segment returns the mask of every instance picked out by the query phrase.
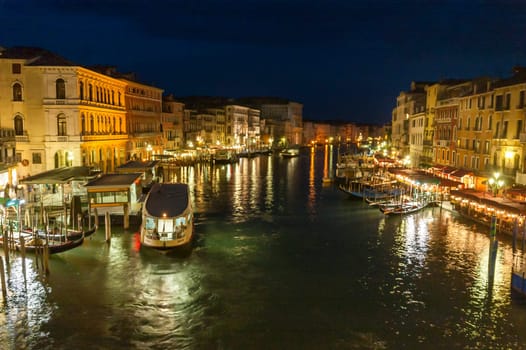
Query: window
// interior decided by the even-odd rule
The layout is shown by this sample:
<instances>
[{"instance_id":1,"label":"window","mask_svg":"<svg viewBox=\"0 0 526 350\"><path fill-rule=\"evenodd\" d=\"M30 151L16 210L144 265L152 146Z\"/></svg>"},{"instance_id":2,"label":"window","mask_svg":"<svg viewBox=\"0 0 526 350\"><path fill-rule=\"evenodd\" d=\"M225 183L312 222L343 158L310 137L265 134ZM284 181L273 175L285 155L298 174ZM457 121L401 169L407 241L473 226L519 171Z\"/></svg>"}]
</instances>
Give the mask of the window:
<instances>
[{"instance_id":1,"label":"window","mask_svg":"<svg viewBox=\"0 0 526 350\"><path fill-rule=\"evenodd\" d=\"M21 72L21 64L19 63L13 63L12 66L12 74L20 74Z\"/></svg>"},{"instance_id":2,"label":"window","mask_svg":"<svg viewBox=\"0 0 526 350\"><path fill-rule=\"evenodd\" d=\"M56 99L65 99L66 97L66 92L65 83L63 79L57 79L56 82Z\"/></svg>"},{"instance_id":3,"label":"window","mask_svg":"<svg viewBox=\"0 0 526 350\"><path fill-rule=\"evenodd\" d=\"M80 100L83 100L84 98L84 83L81 81L79 84L79 96Z\"/></svg>"},{"instance_id":4,"label":"window","mask_svg":"<svg viewBox=\"0 0 526 350\"><path fill-rule=\"evenodd\" d=\"M505 139L507 138L508 125L508 121L504 121L503 124L502 133L500 138Z\"/></svg>"},{"instance_id":5,"label":"window","mask_svg":"<svg viewBox=\"0 0 526 350\"><path fill-rule=\"evenodd\" d=\"M32 163L35 164L42 164L41 153L32 153Z\"/></svg>"},{"instance_id":6,"label":"window","mask_svg":"<svg viewBox=\"0 0 526 350\"><path fill-rule=\"evenodd\" d=\"M64 114L60 114L57 118L57 135L60 136L67 136L67 129L66 118Z\"/></svg>"},{"instance_id":7,"label":"window","mask_svg":"<svg viewBox=\"0 0 526 350\"><path fill-rule=\"evenodd\" d=\"M17 115L14 119L14 120L15 135L22 136L24 132L23 122L23 118L19 115Z\"/></svg>"},{"instance_id":8,"label":"window","mask_svg":"<svg viewBox=\"0 0 526 350\"><path fill-rule=\"evenodd\" d=\"M505 100L505 110L509 110L510 109L511 101L511 94L509 93L507 93L505 97L506 97Z\"/></svg>"},{"instance_id":9,"label":"window","mask_svg":"<svg viewBox=\"0 0 526 350\"><path fill-rule=\"evenodd\" d=\"M523 108L525 103L525 92L523 89L521 92L520 90L519 99L519 103L518 108Z\"/></svg>"},{"instance_id":10,"label":"window","mask_svg":"<svg viewBox=\"0 0 526 350\"><path fill-rule=\"evenodd\" d=\"M503 95L497 95L495 101L495 109L498 111L503 110Z\"/></svg>"},{"instance_id":11,"label":"window","mask_svg":"<svg viewBox=\"0 0 526 350\"><path fill-rule=\"evenodd\" d=\"M13 101L22 101L22 87L19 83L15 83L13 86Z\"/></svg>"},{"instance_id":12,"label":"window","mask_svg":"<svg viewBox=\"0 0 526 350\"><path fill-rule=\"evenodd\" d=\"M82 114L81 119L81 135L85 135L86 133L86 119L84 114Z\"/></svg>"}]
</instances>

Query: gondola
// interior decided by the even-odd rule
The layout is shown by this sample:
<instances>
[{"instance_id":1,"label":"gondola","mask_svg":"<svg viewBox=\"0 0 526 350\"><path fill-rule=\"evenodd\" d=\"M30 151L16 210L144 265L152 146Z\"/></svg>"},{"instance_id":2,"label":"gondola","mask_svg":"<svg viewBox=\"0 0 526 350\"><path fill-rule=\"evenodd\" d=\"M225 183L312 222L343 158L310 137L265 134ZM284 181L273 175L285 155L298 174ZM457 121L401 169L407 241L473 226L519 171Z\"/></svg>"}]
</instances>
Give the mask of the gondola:
<instances>
[{"instance_id":1,"label":"gondola","mask_svg":"<svg viewBox=\"0 0 526 350\"><path fill-rule=\"evenodd\" d=\"M79 230L72 230L68 229L66 236L62 233L55 233L49 232L47 233L43 230L37 230L38 237L42 239L46 239L54 241L74 241L78 239L82 236L85 238L89 237L95 233L97 229L96 225L91 228L87 230L77 231ZM26 228L21 231L25 234L29 235L33 235L33 230Z\"/></svg>"},{"instance_id":2,"label":"gondola","mask_svg":"<svg viewBox=\"0 0 526 350\"><path fill-rule=\"evenodd\" d=\"M64 252L78 247L83 244L84 238L85 238L83 233L80 237L75 240L68 240L63 242L59 242L51 240L46 241L40 238L34 238L30 236L24 237L24 245L26 253L34 253L38 250L42 250L44 246L48 247L49 254L54 254ZM21 251L21 243L19 238L15 238L15 248L19 251ZM0 240L1 244L3 244L3 236Z\"/></svg>"}]
</instances>

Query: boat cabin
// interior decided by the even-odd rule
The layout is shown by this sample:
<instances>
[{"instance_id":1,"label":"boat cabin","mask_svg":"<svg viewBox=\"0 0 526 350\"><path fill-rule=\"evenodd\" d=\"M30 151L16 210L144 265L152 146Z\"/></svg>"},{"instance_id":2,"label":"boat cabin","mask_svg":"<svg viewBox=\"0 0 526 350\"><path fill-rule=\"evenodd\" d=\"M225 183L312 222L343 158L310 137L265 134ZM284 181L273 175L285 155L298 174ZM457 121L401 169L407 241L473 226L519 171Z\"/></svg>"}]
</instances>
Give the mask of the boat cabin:
<instances>
[{"instance_id":1,"label":"boat cabin","mask_svg":"<svg viewBox=\"0 0 526 350\"><path fill-rule=\"evenodd\" d=\"M97 178L89 182L85 186L87 190L89 208L90 212L93 210L97 212L97 215L104 215L107 213L123 216L124 222L124 228L128 228L129 220L129 215L140 216L142 204L144 197L141 185L142 173L130 173L126 174L104 174Z\"/></svg>"}]
</instances>

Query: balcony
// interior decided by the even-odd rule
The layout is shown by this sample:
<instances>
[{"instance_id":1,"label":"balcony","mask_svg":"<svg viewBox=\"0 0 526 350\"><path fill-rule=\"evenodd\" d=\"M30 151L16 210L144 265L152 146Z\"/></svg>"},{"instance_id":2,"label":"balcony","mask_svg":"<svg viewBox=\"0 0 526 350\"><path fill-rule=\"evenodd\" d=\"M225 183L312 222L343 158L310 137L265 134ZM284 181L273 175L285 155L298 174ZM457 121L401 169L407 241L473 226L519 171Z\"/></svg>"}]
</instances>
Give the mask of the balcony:
<instances>
[{"instance_id":1,"label":"balcony","mask_svg":"<svg viewBox=\"0 0 526 350\"><path fill-rule=\"evenodd\" d=\"M81 135L79 141L105 141L124 140L128 139L128 135L126 134L106 134L102 135Z\"/></svg>"},{"instance_id":2,"label":"balcony","mask_svg":"<svg viewBox=\"0 0 526 350\"><path fill-rule=\"evenodd\" d=\"M27 135L15 135L15 139L17 143L22 142L29 142L29 136Z\"/></svg>"},{"instance_id":3,"label":"balcony","mask_svg":"<svg viewBox=\"0 0 526 350\"><path fill-rule=\"evenodd\" d=\"M77 105L80 103L80 99L79 98L71 99L62 99L48 98L44 98L43 100L43 104L46 105Z\"/></svg>"}]
</instances>

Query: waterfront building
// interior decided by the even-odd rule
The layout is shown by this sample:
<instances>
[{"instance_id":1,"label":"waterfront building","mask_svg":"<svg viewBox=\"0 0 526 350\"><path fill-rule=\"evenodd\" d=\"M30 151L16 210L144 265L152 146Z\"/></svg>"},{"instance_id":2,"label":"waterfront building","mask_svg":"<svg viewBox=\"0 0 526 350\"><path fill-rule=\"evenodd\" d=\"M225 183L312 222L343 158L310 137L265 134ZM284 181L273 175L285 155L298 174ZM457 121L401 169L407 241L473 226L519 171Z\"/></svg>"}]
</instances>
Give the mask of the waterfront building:
<instances>
[{"instance_id":1,"label":"waterfront building","mask_svg":"<svg viewBox=\"0 0 526 350\"><path fill-rule=\"evenodd\" d=\"M423 154L423 144L425 125L425 99L420 99L415 101L415 103L412 112L409 117L409 164L412 167L420 167L423 165L421 161Z\"/></svg>"},{"instance_id":2,"label":"waterfront building","mask_svg":"<svg viewBox=\"0 0 526 350\"><path fill-rule=\"evenodd\" d=\"M451 166L456 166L456 158L457 132L459 108L459 98L467 94L471 91L471 81L465 81L445 87L437 97L437 103L435 109L435 118L434 122L435 126L434 135L434 162L436 165Z\"/></svg>"},{"instance_id":3,"label":"waterfront building","mask_svg":"<svg viewBox=\"0 0 526 350\"><path fill-rule=\"evenodd\" d=\"M425 167L429 167L434 165L434 158L435 160L434 151L435 119L436 108L438 96L442 95L447 86L458 84L461 80L453 80L445 80L435 83L430 84L425 86L426 96L426 103L425 114L424 129L422 151L422 155L420 158L420 166Z\"/></svg>"},{"instance_id":4,"label":"waterfront building","mask_svg":"<svg viewBox=\"0 0 526 350\"><path fill-rule=\"evenodd\" d=\"M282 147L293 145L299 145L303 144L303 105L297 102L291 101L286 99L270 97L248 97L246 98L235 99L238 103L252 107L261 111L260 118L265 120L265 129L260 132L269 136L273 141L275 146Z\"/></svg>"},{"instance_id":5,"label":"waterfront building","mask_svg":"<svg viewBox=\"0 0 526 350\"><path fill-rule=\"evenodd\" d=\"M175 100L174 96L170 94L163 97L162 110L162 122L161 120L163 142L166 150L176 150L184 147L185 143L183 130L184 110L184 103Z\"/></svg>"},{"instance_id":6,"label":"waterfront building","mask_svg":"<svg viewBox=\"0 0 526 350\"><path fill-rule=\"evenodd\" d=\"M262 145L261 144L261 110L254 108L249 108L247 112L248 114L248 118L247 141L247 148L250 150L260 149Z\"/></svg>"},{"instance_id":7,"label":"waterfront building","mask_svg":"<svg viewBox=\"0 0 526 350\"><path fill-rule=\"evenodd\" d=\"M162 100L163 90L159 88L141 83L136 78L135 73L129 73L123 74L118 72L115 67L109 66L94 66L93 69L106 75L120 80L125 83L124 93L123 97L126 114L126 121L127 139L125 152L115 153L107 155L108 158L119 159L119 165L130 159L149 159L155 154L160 154L165 148L165 140L162 130ZM103 171L108 172L113 170L115 166L107 166ZM110 127L110 134L112 130Z\"/></svg>"},{"instance_id":8,"label":"waterfront building","mask_svg":"<svg viewBox=\"0 0 526 350\"><path fill-rule=\"evenodd\" d=\"M424 88L430 83L422 82L418 82L412 81L409 91L402 91L397 98L395 107L392 112L392 119L391 140L394 153L400 158L404 158L410 154L409 131L410 126L409 121L410 116L420 109L420 106L425 103L426 94Z\"/></svg>"},{"instance_id":9,"label":"waterfront building","mask_svg":"<svg viewBox=\"0 0 526 350\"><path fill-rule=\"evenodd\" d=\"M197 132L195 138L194 145L199 148L209 145L213 144L215 139L217 139L217 132L215 127L217 124L215 114L210 113L206 110L202 110L195 114L197 126Z\"/></svg>"},{"instance_id":10,"label":"waterfront building","mask_svg":"<svg viewBox=\"0 0 526 350\"><path fill-rule=\"evenodd\" d=\"M197 97L182 97L181 99L185 104L186 109L185 114L184 131L187 144L244 148L255 147L260 144L261 134L261 129L260 110L251 107L237 101L238 100L218 97Z\"/></svg>"},{"instance_id":11,"label":"waterfront building","mask_svg":"<svg viewBox=\"0 0 526 350\"><path fill-rule=\"evenodd\" d=\"M493 168L514 179L518 171L524 174L524 158L523 147L526 139L521 141L521 132L524 137L525 100L526 80L526 69L522 67L515 67L513 77L497 80L494 85L494 111L493 118L495 125L493 139L491 145L491 156Z\"/></svg>"},{"instance_id":12,"label":"waterfront building","mask_svg":"<svg viewBox=\"0 0 526 350\"><path fill-rule=\"evenodd\" d=\"M214 146L222 146L227 145L226 140L227 131L226 114L224 108L207 108L206 110L208 114L212 115L214 120L213 131L212 136L209 142L209 145Z\"/></svg>"},{"instance_id":13,"label":"waterfront building","mask_svg":"<svg viewBox=\"0 0 526 350\"><path fill-rule=\"evenodd\" d=\"M112 66L103 70L103 73L118 78L126 84L124 97L126 110L126 120L128 136L125 159L126 160L132 159L139 160L151 159L153 155L162 153L165 148L162 127L162 96L164 90L153 86L147 85L138 81L133 73L125 74L120 74ZM115 158L123 158L122 155L114 154Z\"/></svg>"},{"instance_id":14,"label":"waterfront building","mask_svg":"<svg viewBox=\"0 0 526 350\"><path fill-rule=\"evenodd\" d=\"M459 98L459 113L457 129L456 150L456 156L454 160L454 165L463 169L468 169L480 175L492 170L490 160L491 143L494 136L493 126L494 122L493 113L493 91L492 86L494 79L486 78L478 78L471 81L471 92Z\"/></svg>"},{"instance_id":15,"label":"waterfront building","mask_svg":"<svg viewBox=\"0 0 526 350\"><path fill-rule=\"evenodd\" d=\"M25 47L2 48L0 58L2 65L2 96L12 96L12 103L2 104L2 118L6 118L4 125L14 125L16 144L16 160L18 164L18 178L52 169L67 166L94 166L104 171L112 170L124 158L117 156L124 153L127 138L124 93L126 84L121 81L71 62L45 49ZM15 72L8 75L6 69ZM13 91L8 94L8 87Z\"/></svg>"},{"instance_id":16,"label":"waterfront building","mask_svg":"<svg viewBox=\"0 0 526 350\"><path fill-rule=\"evenodd\" d=\"M24 76L22 74L22 67L25 62L23 58L14 57L10 58L5 56L5 49L0 54L0 135L0 195L4 198L4 192L7 184L16 184L17 176L17 163L22 161L21 157L17 159L16 154L15 123L14 125L15 116L26 114L23 101L25 92L22 88L26 85Z\"/></svg>"},{"instance_id":17,"label":"waterfront building","mask_svg":"<svg viewBox=\"0 0 526 350\"><path fill-rule=\"evenodd\" d=\"M236 147L237 148L241 148L248 144L248 113L249 107L247 107L235 104L228 104L224 107L225 109L226 123L226 141L227 145Z\"/></svg>"}]
</instances>

